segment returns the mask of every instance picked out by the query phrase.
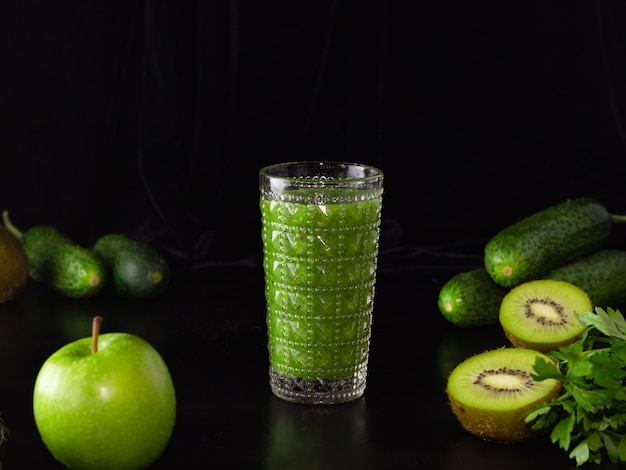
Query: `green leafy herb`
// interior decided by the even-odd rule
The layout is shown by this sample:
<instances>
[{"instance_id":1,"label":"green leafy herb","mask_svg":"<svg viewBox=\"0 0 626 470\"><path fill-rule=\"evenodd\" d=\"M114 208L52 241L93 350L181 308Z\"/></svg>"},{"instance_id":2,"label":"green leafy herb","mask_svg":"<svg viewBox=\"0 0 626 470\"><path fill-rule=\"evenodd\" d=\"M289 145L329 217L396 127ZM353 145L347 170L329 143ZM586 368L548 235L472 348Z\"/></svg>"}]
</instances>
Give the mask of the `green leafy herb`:
<instances>
[{"instance_id":1,"label":"green leafy herb","mask_svg":"<svg viewBox=\"0 0 626 470\"><path fill-rule=\"evenodd\" d=\"M531 411L525 421L532 424L533 429L550 429L550 440L569 453L570 458L575 459L577 467L587 463L600 463L605 455L614 463L626 463L626 320L618 310L596 308L594 312L586 312L577 316L586 328L582 337L577 341L548 354L553 361L538 358L534 366L534 380L557 379L563 383L563 391L558 398Z\"/></svg>"},{"instance_id":2,"label":"green leafy herb","mask_svg":"<svg viewBox=\"0 0 626 470\"><path fill-rule=\"evenodd\" d=\"M9 429L4 420L0 417L0 444L3 444L8 438L10 433ZM2 470L2 465L0 462L0 470Z\"/></svg>"}]
</instances>

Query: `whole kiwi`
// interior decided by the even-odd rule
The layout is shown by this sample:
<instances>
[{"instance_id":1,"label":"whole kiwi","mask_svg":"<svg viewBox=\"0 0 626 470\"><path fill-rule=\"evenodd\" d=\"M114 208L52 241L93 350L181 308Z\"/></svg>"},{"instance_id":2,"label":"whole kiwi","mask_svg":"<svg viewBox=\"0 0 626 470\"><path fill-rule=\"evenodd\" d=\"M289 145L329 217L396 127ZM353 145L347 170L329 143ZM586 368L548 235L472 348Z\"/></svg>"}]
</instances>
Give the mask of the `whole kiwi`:
<instances>
[{"instance_id":1,"label":"whole kiwi","mask_svg":"<svg viewBox=\"0 0 626 470\"><path fill-rule=\"evenodd\" d=\"M5 303L15 298L23 289L26 285L29 273L29 262L25 251L19 240L2 225L0 225L0 303Z\"/></svg>"}]
</instances>

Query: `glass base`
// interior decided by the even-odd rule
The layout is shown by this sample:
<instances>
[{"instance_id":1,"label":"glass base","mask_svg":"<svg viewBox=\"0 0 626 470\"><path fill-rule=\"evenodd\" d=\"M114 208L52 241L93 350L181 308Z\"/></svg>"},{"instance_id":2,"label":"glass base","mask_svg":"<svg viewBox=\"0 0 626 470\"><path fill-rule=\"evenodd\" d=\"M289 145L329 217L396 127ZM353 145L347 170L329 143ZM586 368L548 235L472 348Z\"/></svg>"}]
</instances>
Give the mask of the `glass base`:
<instances>
[{"instance_id":1,"label":"glass base","mask_svg":"<svg viewBox=\"0 0 626 470\"><path fill-rule=\"evenodd\" d=\"M270 366L270 386L273 393L281 399L297 403L306 404L333 404L347 402L354 400L360 397L364 394L366 383L367 366L364 365L350 377L333 381L329 380L320 379L313 381L309 381L293 377L285 377Z\"/></svg>"}]
</instances>

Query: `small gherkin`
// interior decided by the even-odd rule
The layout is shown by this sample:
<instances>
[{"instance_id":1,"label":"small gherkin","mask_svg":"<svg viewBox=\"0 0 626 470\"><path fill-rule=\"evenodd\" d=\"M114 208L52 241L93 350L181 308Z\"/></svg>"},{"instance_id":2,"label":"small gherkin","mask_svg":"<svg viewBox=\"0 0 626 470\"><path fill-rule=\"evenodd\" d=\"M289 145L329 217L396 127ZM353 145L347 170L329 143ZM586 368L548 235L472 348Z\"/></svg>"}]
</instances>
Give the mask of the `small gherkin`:
<instances>
[{"instance_id":1,"label":"small gherkin","mask_svg":"<svg viewBox=\"0 0 626 470\"><path fill-rule=\"evenodd\" d=\"M155 249L150 245L138 241L119 233L102 235L92 247L92 252L101 259L110 274L110 284L117 294L128 299L145 299L159 296L167 289L171 275L168 261Z\"/></svg>"},{"instance_id":2,"label":"small gherkin","mask_svg":"<svg viewBox=\"0 0 626 470\"><path fill-rule=\"evenodd\" d=\"M479 267L468 271L460 272L451 277L441 288L438 297L438 307L443 316L450 322L458 326L469 327L497 324L499 320L499 312L500 304L507 291L491 279L484 267Z\"/></svg>"},{"instance_id":3,"label":"small gherkin","mask_svg":"<svg viewBox=\"0 0 626 470\"><path fill-rule=\"evenodd\" d=\"M104 264L88 249L74 242L54 227L46 225L39 225L22 232L9 219L8 210L2 213L4 225L21 243L28 259L30 278L49 286L65 296L73 298L85 298L93 296L101 291L106 281L106 270Z\"/></svg>"}]
</instances>

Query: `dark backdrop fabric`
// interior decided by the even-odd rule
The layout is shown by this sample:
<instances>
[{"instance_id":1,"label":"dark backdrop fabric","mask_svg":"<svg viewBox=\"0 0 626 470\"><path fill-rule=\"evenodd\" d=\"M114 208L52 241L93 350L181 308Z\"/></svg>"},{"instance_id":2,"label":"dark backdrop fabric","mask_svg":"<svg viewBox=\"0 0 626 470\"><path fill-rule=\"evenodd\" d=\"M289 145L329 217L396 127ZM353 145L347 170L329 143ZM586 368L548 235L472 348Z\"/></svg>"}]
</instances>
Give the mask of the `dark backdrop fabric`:
<instances>
[{"instance_id":1,"label":"dark backdrop fabric","mask_svg":"<svg viewBox=\"0 0 626 470\"><path fill-rule=\"evenodd\" d=\"M581 195L595 196L612 211L626 213L626 141L624 125L626 98L626 4L613 1L570 2L356 1L322 0L298 2L212 1L11 1L3 3L0 36L4 65L1 77L3 124L0 128L0 203L20 228L53 223L79 243L89 245L104 233L121 232L163 249L177 269L185 270L225 264L258 265L261 247L257 175L261 166L281 161L311 159L355 161L379 166L386 174L382 250L390 265L405 259L470 253L470 262L475 262L483 242L504 226L558 201Z\"/></svg>"}]
</instances>

